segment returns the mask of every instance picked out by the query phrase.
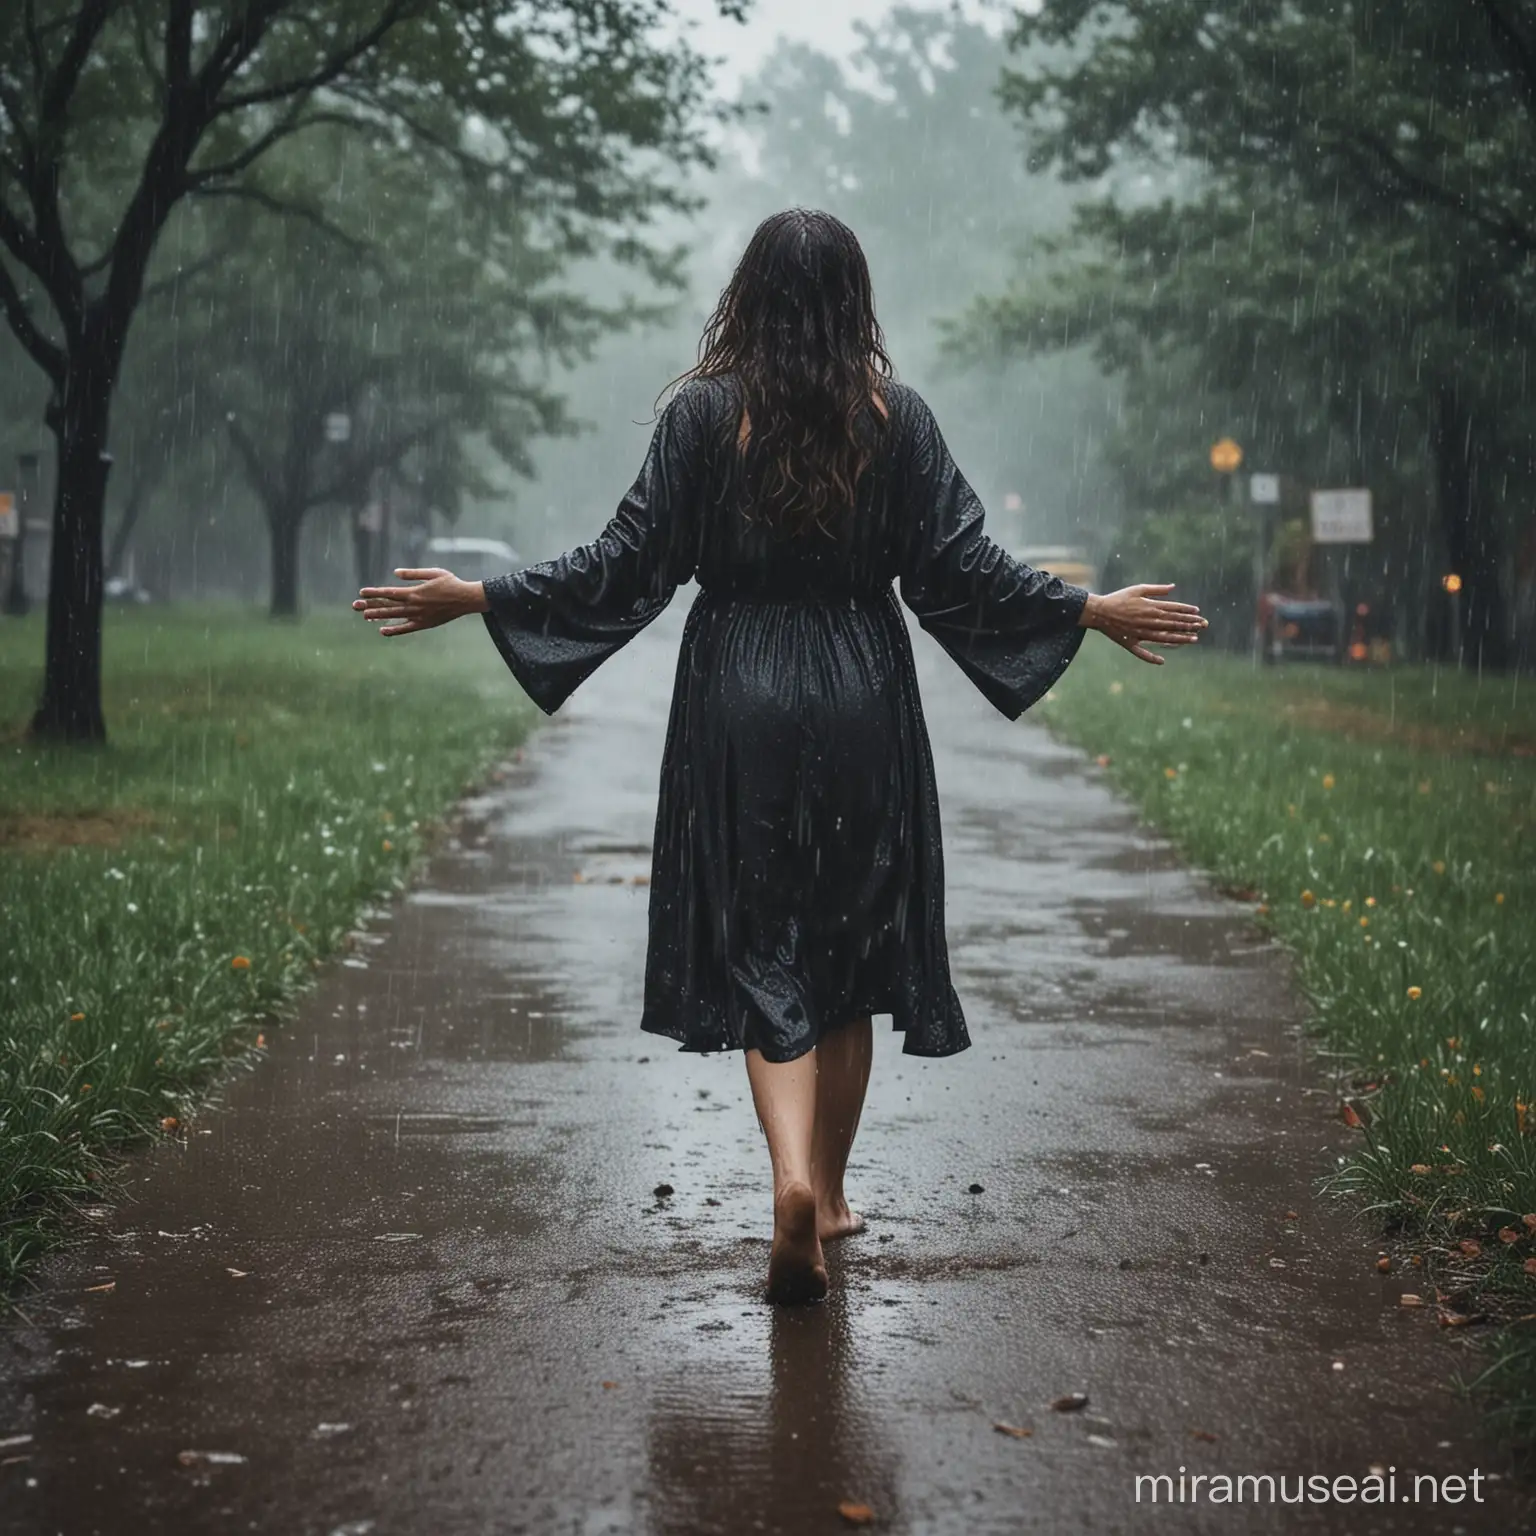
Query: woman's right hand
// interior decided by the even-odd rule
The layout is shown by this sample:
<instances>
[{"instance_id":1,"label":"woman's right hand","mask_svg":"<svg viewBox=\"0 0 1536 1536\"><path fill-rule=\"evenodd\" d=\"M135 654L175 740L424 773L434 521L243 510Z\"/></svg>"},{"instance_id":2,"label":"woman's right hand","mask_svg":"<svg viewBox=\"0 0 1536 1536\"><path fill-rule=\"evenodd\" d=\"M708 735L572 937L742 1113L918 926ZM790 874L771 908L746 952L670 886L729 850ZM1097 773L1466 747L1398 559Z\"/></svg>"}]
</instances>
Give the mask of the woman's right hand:
<instances>
[{"instance_id":1,"label":"woman's right hand","mask_svg":"<svg viewBox=\"0 0 1536 1536\"><path fill-rule=\"evenodd\" d=\"M1166 601L1163 595L1173 590L1173 584L1139 584L1104 595L1090 594L1078 623L1083 627L1098 629L1137 658L1159 666L1166 658L1146 648L1149 644L1182 645L1195 643L1208 624L1196 605Z\"/></svg>"}]
</instances>

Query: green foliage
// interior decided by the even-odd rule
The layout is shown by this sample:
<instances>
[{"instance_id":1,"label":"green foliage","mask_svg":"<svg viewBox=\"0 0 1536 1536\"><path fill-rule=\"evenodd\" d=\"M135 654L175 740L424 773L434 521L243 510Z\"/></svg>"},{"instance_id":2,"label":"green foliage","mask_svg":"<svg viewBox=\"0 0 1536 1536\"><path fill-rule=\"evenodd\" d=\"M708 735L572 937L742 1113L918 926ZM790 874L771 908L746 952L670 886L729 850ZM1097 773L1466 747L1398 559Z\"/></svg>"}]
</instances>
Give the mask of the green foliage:
<instances>
[{"instance_id":1,"label":"green foliage","mask_svg":"<svg viewBox=\"0 0 1536 1536\"><path fill-rule=\"evenodd\" d=\"M111 753L47 748L15 737L33 693L39 617L0 627L0 717L10 732L0 751L0 904L7 916L0 999L0 1292L57 1236L70 1203L101 1195L115 1152L157 1134L162 1116L186 1117L229 1070L251 1062L258 1030L271 1029L371 904L393 897L422 853L435 820L521 738L533 717L475 624L402 645L380 639L350 614L274 629L244 609L114 613L108 631L105 694L117 727Z\"/></svg>"},{"instance_id":2,"label":"green foliage","mask_svg":"<svg viewBox=\"0 0 1536 1536\"><path fill-rule=\"evenodd\" d=\"M1377 493L1379 541L1369 554L1379 585L1425 602L1443 561L1463 574L1477 644L1493 663L1506 656L1506 549L1530 519L1536 408L1527 380L1536 249L1531 103L1536 101L1536 14L1500 0L1465 8L1263 0L1217 9L1194 0L1148 5L1067 0L1019 22L1014 41L1032 50L1005 79L1004 97L1029 123L1033 161L1097 183L1069 241L1057 243L1004 297L974 308L955 341L971 357L1092 345L1101 366L1125 378L1127 409L1112 455L1125 470L1131 506L1144 514L1187 499L1193 482L1150 484L1144 468L1173 439L1190 469L1215 435L1229 431L1248 448L1248 467L1283 471L1303 485L1369 484ZM1033 53L1042 43L1068 50L1053 59Z\"/></svg>"}]
</instances>

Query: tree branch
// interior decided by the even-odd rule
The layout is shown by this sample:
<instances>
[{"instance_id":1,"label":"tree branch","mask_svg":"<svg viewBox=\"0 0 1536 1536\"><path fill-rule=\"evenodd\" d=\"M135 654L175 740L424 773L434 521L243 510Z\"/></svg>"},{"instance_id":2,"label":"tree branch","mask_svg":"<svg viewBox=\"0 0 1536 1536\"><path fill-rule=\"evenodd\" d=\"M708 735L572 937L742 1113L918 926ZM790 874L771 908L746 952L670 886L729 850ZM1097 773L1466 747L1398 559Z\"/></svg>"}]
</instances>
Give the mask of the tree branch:
<instances>
[{"instance_id":1,"label":"tree branch","mask_svg":"<svg viewBox=\"0 0 1536 1536\"><path fill-rule=\"evenodd\" d=\"M188 190L196 190L215 180L235 175L246 169L277 143L312 126L327 125L351 128L356 126L356 119L343 113L318 112L308 116L302 116L306 97L295 101L291 112L279 123L239 154L220 164L199 168L189 173L185 183Z\"/></svg>"},{"instance_id":2,"label":"tree branch","mask_svg":"<svg viewBox=\"0 0 1536 1536\"><path fill-rule=\"evenodd\" d=\"M16 338L55 385L62 385L66 363L65 352L44 334L31 317L21 293L7 267L0 262L0 305Z\"/></svg>"},{"instance_id":3,"label":"tree branch","mask_svg":"<svg viewBox=\"0 0 1536 1536\"><path fill-rule=\"evenodd\" d=\"M1504 52L1513 59L1513 67L1520 77L1520 82L1529 108L1536 113L1536 50L1528 39L1522 35L1512 19L1504 11L1498 0L1482 0L1482 6L1497 44L1502 44Z\"/></svg>"},{"instance_id":4,"label":"tree branch","mask_svg":"<svg viewBox=\"0 0 1536 1536\"><path fill-rule=\"evenodd\" d=\"M1496 207L1491 211L1477 205L1468 197L1405 165L1386 142L1366 130L1341 128L1335 141L1369 179L1371 161L1383 169L1391 180L1415 193L1424 201L1456 212L1524 253L1536 253L1536 231L1512 212ZM1370 161L1360 154L1360 150L1369 151Z\"/></svg>"},{"instance_id":5,"label":"tree branch","mask_svg":"<svg viewBox=\"0 0 1536 1536\"><path fill-rule=\"evenodd\" d=\"M201 198L218 197L234 198L251 202L269 212L283 216L297 218L309 223L359 257L368 255L372 248L367 241L357 239L339 226L332 223L317 211L299 204L288 203L257 187L249 185L211 186L194 187L188 195Z\"/></svg>"},{"instance_id":6,"label":"tree branch","mask_svg":"<svg viewBox=\"0 0 1536 1536\"><path fill-rule=\"evenodd\" d=\"M308 75L275 83L269 86L235 94L219 100L214 115L221 116L253 106L308 95L340 78L354 62L373 48L385 35L419 7L419 0L390 0L373 25L327 59L323 65ZM248 54L232 55L227 68L217 72L219 91L230 80L247 58ZM203 72L208 75L219 53L217 49Z\"/></svg>"}]
</instances>

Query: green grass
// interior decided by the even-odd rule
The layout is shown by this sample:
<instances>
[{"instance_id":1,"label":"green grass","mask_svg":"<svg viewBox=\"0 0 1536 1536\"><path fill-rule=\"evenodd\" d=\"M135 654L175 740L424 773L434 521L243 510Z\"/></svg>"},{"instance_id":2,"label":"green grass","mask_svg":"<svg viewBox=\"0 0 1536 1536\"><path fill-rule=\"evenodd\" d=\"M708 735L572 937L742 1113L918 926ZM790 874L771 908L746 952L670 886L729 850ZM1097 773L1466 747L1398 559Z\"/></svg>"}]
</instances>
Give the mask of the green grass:
<instances>
[{"instance_id":1,"label":"green grass","mask_svg":"<svg viewBox=\"0 0 1536 1536\"><path fill-rule=\"evenodd\" d=\"M42 619L0 620L0 907L5 935L0 973L0 1294L67 1228L71 1203L100 1199L117 1152L173 1128L230 1067L253 1058L257 1043L369 905L400 889L439 817L524 735L534 715L476 622L387 642L346 611L278 625L242 607L109 612L103 688L111 743L101 751L39 747L21 734L39 687Z\"/></svg>"},{"instance_id":2,"label":"green grass","mask_svg":"<svg viewBox=\"0 0 1536 1536\"><path fill-rule=\"evenodd\" d=\"M1227 655L1177 653L1156 672L1107 645L1091 641L1042 710L1051 728L1107 759L1107 772L1151 820L1240 899L1294 952L1298 982L1310 1003L1317 1051L1360 1121L1358 1149L1329 1178L1332 1188L1362 1198L1390 1234L1430 1305L1440 1291L1448 1318L1485 1315L1504 1322L1536 1309L1536 683L1420 669L1375 674L1318 667L1262 669ZM1527 1435L1536 1428L1536 1327L1518 1323L1499 1331L1495 1367L1480 1385L1498 1390L1507 1425Z\"/></svg>"}]
</instances>

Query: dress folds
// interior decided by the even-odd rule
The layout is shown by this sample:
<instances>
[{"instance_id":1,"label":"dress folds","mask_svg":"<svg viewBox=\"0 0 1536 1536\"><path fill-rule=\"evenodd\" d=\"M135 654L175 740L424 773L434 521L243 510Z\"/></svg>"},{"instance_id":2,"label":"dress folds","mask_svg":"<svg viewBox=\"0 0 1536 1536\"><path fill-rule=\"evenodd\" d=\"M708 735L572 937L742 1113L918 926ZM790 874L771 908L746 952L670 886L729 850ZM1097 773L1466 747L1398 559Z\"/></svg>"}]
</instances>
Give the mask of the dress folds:
<instances>
[{"instance_id":1,"label":"dress folds","mask_svg":"<svg viewBox=\"0 0 1536 1536\"><path fill-rule=\"evenodd\" d=\"M909 1054L947 1056L970 1044L963 1013L951 983L944 929L943 859L936 782L900 598L996 709L1015 719L1050 688L1077 652L1085 591L1014 560L985 533L981 503L956 466L925 402L908 386L881 384L888 419L869 412L870 465L860 477L855 505L823 528L782 536L746 513L738 386L724 378L687 382L661 412L640 473L597 539L558 558L486 581L486 627L511 671L540 709L552 714L593 670L659 615L685 581L700 584L684 628L663 759L653 854L643 1028L698 1052L756 1047L770 1061L794 1060L828 1031L865 1014L890 1014Z\"/></svg>"}]
</instances>

